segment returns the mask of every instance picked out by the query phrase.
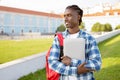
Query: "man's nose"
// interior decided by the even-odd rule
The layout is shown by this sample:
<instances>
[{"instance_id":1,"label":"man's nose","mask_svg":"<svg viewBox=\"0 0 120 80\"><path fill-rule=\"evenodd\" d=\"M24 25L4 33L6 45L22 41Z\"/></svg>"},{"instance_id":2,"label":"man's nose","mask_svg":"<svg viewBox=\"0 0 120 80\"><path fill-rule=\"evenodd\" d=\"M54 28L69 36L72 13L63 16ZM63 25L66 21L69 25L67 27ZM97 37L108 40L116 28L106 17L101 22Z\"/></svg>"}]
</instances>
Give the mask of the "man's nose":
<instances>
[{"instance_id":1,"label":"man's nose","mask_svg":"<svg viewBox=\"0 0 120 80\"><path fill-rule=\"evenodd\" d=\"M64 21L68 21L68 17L66 15L64 18Z\"/></svg>"}]
</instances>

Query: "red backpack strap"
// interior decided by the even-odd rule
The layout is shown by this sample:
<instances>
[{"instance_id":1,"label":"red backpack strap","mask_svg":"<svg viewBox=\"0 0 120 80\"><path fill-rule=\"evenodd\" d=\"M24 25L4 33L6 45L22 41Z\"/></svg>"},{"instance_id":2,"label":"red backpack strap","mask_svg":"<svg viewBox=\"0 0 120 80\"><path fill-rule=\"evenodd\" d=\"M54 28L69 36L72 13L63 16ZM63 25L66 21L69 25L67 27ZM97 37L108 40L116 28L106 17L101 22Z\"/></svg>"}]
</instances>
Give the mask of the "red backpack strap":
<instances>
[{"instance_id":1,"label":"red backpack strap","mask_svg":"<svg viewBox=\"0 0 120 80\"><path fill-rule=\"evenodd\" d=\"M63 50L63 38L64 40L62 33L57 33L56 36L57 34L60 45L60 54L59 61L61 61L61 57L64 55Z\"/></svg>"},{"instance_id":2,"label":"red backpack strap","mask_svg":"<svg viewBox=\"0 0 120 80\"><path fill-rule=\"evenodd\" d=\"M46 74L47 80L60 80L58 79L60 76L60 74L56 72L49 68L48 58L50 55L50 53L51 47L46 55ZM58 33L54 35L57 36L60 44L60 54L59 61L61 61L61 57L63 56L63 38L62 33Z\"/></svg>"},{"instance_id":3,"label":"red backpack strap","mask_svg":"<svg viewBox=\"0 0 120 80\"><path fill-rule=\"evenodd\" d=\"M63 38L64 40L62 33L56 33L57 37L58 35L58 39L61 47L62 45L63 47Z\"/></svg>"}]
</instances>

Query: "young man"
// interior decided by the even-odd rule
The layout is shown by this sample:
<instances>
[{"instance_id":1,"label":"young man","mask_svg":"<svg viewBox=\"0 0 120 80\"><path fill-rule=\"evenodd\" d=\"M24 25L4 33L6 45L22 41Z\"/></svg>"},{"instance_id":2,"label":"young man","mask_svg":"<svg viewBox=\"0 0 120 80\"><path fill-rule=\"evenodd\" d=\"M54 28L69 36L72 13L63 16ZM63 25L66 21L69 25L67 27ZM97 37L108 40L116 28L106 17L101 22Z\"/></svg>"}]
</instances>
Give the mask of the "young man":
<instances>
[{"instance_id":1,"label":"young man","mask_svg":"<svg viewBox=\"0 0 120 80\"><path fill-rule=\"evenodd\" d=\"M64 19L66 27L67 28L65 32L62 33L63 37L66 38L79 38L81 37L85 39L85 61L83 61L76 59L71 58L67 56L65 56L61 57L62 61L59 61L60 51L60 47L58 39L57 35L56 37L55 37L53 42L52 47L49 58L49 60L48 60L50 65L48 66L52 69L57 72L61 74L60 80L95 80L93 75L93 71L100 70L101 66L101 56L96 42L94 38L89 34L79 29L79 25L81 24L82 20L83 11L76 5L71 5L67 7L66 8L64 14Z\"/></svg>"}]
</instances>

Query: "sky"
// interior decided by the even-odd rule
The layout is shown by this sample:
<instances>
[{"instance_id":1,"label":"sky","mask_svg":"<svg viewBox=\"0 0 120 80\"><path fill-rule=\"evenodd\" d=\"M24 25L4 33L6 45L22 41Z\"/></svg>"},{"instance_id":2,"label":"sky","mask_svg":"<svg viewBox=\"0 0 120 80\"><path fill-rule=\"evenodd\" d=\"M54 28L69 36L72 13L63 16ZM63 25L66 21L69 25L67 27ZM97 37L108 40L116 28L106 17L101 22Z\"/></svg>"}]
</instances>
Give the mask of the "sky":
<instances>
[{"instance_id":1,"label":"sky","mask_svg":"<svg viewBox=\"0 0 120 80\"><path fill-rule=\"evenodd\" d=\"M18 8L31 10L45 12L49 12L47 13L53 12L58 14L63 13L65 9L68 5L72 5L75 4L79 6L81 8L89 7L93 7L94 5L102 3L106 3L108 2L112 4L114 4L118 2L119 1L120 3L120 0L0 0L0 5L3 6L13 7Z\"/></svg>"}]
</instances>

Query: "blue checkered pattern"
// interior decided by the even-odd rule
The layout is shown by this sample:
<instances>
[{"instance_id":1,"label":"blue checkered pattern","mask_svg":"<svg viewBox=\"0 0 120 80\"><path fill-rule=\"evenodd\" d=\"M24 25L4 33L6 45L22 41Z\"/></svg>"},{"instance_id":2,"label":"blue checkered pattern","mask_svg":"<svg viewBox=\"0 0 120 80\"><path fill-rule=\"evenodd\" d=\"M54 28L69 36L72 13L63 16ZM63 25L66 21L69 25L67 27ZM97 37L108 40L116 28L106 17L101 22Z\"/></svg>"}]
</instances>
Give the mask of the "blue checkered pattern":
<instances>
[{"instance_id":1,"label":"blue checkered pattern","mask_svg":"<svg viewBox=\"0 0 120 80\"><path fill-rule=\"evenodd\" d=\"M77 74L77 66L84 62L84 61L79 60L75 59L72 59L71 64L72 65L67 66L62 63L57 60L59 60L60 52L60 48L59 43L57 35L54 39L52 46L52 48L50 52L50 55L48 61L50 65L48 66L52 69L61 74L61 79L59 80L64 80L63 78L68 75L75 76L76 78L76 80L94 80L93 73L94 72L83 73L85 74ZM97 44L95 40L92 36L85 32L81 30L80 29L78 38L84 38L86 40L85 49L85 61L87 64L85 66L86 68L93 69L97 71L100 70L101 66L101 57ZM69 34L67 30L66 31L62 33L64 38L66 38Z\"/></svg>"}]
</instances>

